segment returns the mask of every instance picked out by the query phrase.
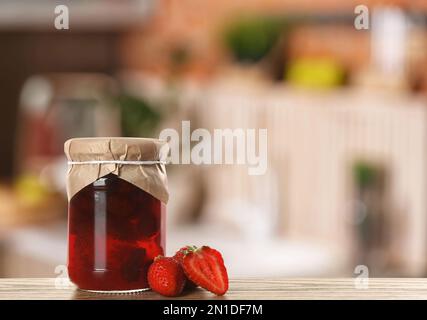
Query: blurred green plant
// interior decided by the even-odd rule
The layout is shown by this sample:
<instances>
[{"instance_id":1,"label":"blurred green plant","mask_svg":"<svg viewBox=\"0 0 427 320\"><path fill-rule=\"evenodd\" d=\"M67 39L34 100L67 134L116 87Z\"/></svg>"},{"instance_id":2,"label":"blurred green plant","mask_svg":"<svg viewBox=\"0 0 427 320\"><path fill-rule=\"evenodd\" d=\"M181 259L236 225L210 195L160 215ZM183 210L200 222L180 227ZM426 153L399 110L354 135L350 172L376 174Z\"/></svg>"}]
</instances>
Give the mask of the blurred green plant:
<instances>
[{"instance_id":1,"label":"blurred green plant","mask_svg":"<svg viewBox=\"0 0 427 320\"><path fill-rule=\"evenodd\" d=\"M116 104L120 107L121 113L121 120L122 132L124 136L137 137L141 136L146 137L151 136L158 126L162 118L161 112L151 104L144 99L124 93L122 93L116 97Z\"/></svg>"},{"instance_id":2,"label":"blurred green plant","mask_svg":"<svg viewBox=\"0 0 427 320\"><path fill-rule=\"evenodd\" d=\"M357 186L361 189L374 185L377 179L379 173L379 169L375 166L372 164L363 161L359 161L354 164L353 170L353 174L354 180Z\"/></svg>"},{"instance_id":3,"label":"blurred green plant","mask_svg":"<svg viewBox=\"0 0 427 320\"><path fill-rule=\"evenodd\" d=\"M176 45L172 50L170 54L170 58L172 66L176 68L184 65L188 63L191 59L191 54L190 50L187 46L183 45Z\"/></svg>"},{"instance_id":4,"label":"blurred green plant","mask_svg":"<svg viewBox=\"0 0 427 320\"><path fill-rule=\"evenodd\" d=\"M236 60L240 62L258 62L268 54L276 44L280 36L286 25L286 23L283 19L272 17L246 17L235 20L227 25L224 32L224 36L225 44L231 52Z\"/></svg>"}]
</instances>

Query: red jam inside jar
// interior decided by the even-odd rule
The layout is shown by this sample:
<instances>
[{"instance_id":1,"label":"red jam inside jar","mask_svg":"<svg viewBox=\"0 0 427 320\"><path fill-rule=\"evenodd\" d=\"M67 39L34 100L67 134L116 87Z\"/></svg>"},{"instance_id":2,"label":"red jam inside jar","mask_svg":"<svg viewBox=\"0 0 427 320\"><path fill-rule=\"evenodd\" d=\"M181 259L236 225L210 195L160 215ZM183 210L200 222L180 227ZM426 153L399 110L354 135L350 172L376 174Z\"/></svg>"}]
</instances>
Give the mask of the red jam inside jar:
<instances>
[{"instance_id":1,"label":"red jam inside jar","mask_svg":"<svg viewBox=\"0 0 427 320\"><path fill-rule=\"evenodd\" d=\"M161 201L134 185L113 174L108 174L82 189L69 200L69 237L68 270L70 279L81 289L97 291L118 291L141 290L148 288L147 271L155 257L164 253L164 218L165 206Z\"/></svg>"}]
</instances>

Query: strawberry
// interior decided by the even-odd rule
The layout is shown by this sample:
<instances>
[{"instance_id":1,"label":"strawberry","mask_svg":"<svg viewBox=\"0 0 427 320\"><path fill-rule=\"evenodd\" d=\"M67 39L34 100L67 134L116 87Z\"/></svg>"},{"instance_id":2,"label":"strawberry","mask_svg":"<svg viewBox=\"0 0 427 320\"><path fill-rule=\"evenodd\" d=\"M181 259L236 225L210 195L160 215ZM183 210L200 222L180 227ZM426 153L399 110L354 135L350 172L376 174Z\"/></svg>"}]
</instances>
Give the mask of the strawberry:
<instances>
[{"instance_id":1,"label":"strawberry","mask_svg":"<svg viewBox=\"0 0 427 320\"><path fill-rule=\"evenodd\" d=\"M197 248L194 246L187 246L180 248L175 254L173 257L175 259L180 263L182 263L183 259L187 253L191 251L191 250L195 250Z\"/></svg>"},{"instance_id":2,"label":"strawberry","mask_svg":"<svg viewBox=\"0 0 427 320\"><path fill-rule=\"evenodd\" d=\"M224 295L228 289L228 277L226 268L221 254L216 250L207 246L202 246L201 248L191 247L187 247L187 252L182 261L182 265L185 273L189 280L190 280L201 287L217 295Z\"/></svg>"},{"instance_id":3,"label":"strawberry","mask_svg":"<svg viewBox=\"0 0 427 320\"><path fill-rule=\"evenodd\" d=\"M158 256L150 266L148 272L148 282L152 290L153 290L164 296L171 296L169 297L178 296L182 292L186 282L186 278L182 268L180 264L174 259L169 257Z\"/></svg>"},{"instance_id":4,"label":"strawberry","mask_svg":"<svg viewBox=\"0 0 427 320\"><path fill-rule=\"evenodd\" d=\"M173 257L176 261L180 263L182 267L183 260L186 254L192 250L196 249L196 247L186 246L178 250ZM196 288L197 286L198 285L188 279L187 280L185 287L186 290L190 290Z\"/></svg>"}]
</instances>

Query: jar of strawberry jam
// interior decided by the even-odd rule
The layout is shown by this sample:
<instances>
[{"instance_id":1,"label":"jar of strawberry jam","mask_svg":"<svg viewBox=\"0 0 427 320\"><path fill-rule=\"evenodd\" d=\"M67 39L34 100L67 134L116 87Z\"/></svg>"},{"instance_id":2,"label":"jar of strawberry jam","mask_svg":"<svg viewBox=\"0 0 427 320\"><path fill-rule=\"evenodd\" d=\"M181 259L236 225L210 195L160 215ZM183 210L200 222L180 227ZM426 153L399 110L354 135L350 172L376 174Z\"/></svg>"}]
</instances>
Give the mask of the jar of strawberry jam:
<instances>
[{"instance_id":1,"label":"jar of strawberry jam","mask_svg":"<svg viewBox=\"0 0 427 320\"><path fill-rule=\"evenodd\" d=\"M163 254L165 250L165 206L168 199L167 180L164 162L168 151L167 144L159 140L136 138L81 138L68 140L64 147L69 163L67 182L67 191L69 200L68 257L68 271L71 281L83 290L113 292L139 291L148 289L147 276L148 268L156 256Z\"/></svg>"}]
</instances>

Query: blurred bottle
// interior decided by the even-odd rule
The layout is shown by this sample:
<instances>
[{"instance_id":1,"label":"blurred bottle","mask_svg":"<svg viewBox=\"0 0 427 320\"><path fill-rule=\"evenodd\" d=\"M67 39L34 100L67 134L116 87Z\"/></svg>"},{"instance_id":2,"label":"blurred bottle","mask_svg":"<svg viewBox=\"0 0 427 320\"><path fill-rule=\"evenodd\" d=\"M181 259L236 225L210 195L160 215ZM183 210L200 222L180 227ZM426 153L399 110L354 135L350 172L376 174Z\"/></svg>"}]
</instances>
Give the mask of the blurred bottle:
<instances>
[{"instance_id":1,"label":"blurred bottle","mask_svg":"<svg viewBox=\"0 0 427 320\"><path fill-rule=\"evenodd\" d=\"M114 80L106 75L96 74L47 74L33 76L26 81L21 92L18 125L18 135L15 159L15 179L14 188L17 200L23 207L20 211L36 212L40 215L49 211L58 211L58 207L63 207L65 188L65 179L66 163L63 153L63 142L71 137L94 136L120 136L120 110L114 106L111 98L116 94L117 86Z\"/></svg>"}]
</instances>

